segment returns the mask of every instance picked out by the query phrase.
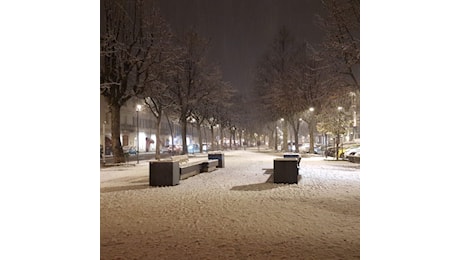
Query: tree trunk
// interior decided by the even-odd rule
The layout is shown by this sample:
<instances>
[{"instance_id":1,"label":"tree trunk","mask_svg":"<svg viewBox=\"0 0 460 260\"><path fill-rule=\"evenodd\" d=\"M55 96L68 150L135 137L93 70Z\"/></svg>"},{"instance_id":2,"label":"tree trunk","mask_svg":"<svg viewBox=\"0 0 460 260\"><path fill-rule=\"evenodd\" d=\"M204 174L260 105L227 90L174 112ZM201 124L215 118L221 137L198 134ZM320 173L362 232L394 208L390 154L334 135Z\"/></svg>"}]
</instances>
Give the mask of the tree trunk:
<instances>
[{"instance_id":1,"label":"tree trunk","mask_svg":"<svg viewBox=\"0 0 460 260\"><path fill-rule=\"evenodd\" d=\"M208 146L208 150L215 150L216 150L215 147L217 147L217 141L215 140L214 133L214 127L215 126L211 125L211 145L210 149L209 148Z\"/></svg>"},{"instance_id":2,"label":"tree trunk","mask_svg":"<svg viewBox=\"0 0 460 260\"><path fill-rule=\"evenodd\" d=\"M181 127L182 141L182 154L188 154L187 144L186 140L187 128L187 120L184 118L183 118L180 123L181 123Z\"/></svg>"},{"instance_id":3,"label":"tree trunk","mask_svg":"<svg viewBox=\"0 0 460 260\"><path fill-rule=\"evenodd\" d=\"M293 130L294 130L294 134L295 150L296 153L299 153L299 140L298 136L299 128L297 125Z\"/></svg>"},{"instance_id":4,"label":"tree trunk","mask_svg":"<svg viewBox=\"0 0 460 260\"><path fill-rule=\"evenodd\" d=\"M328 142L328 138L327 133L324 133L324 142L325 146L324 155L327 159L327 154Z\"/></svg>"},{"instance_id":5,"label":"tree trunk","mask_svg":"<svg viewBox=\"0 0 460 260\"><path fill-rule=\"evenodd\" d=\"M175 126L173 121L169 118L167 113L165 113L165 114L170 131L171 141L171 148L173 148L175 147L174 139L175 133ZM171 155L175 155L175 150L173 149L171 151Z\"/></svg>"},{"instance_id":6,"label":"tree trunk","mask_svg":"<svg viewBox=\"0 0 460 260\"><path fill-rule=\"evenodd\" d=\"M282 151L288 151L288 126L287 128L288 123L287 120L284 120L283 123L283 142Z\"/></svg>"},{"instance_id":7,"label":"tree trunk","mask_svg":"<svg viewBox=\"0 0 460 260\"><path fill-rule=\"evenodd\" d=\"M156 160L160 160L161 156L160 155L160 143L161 119L162 114L160 110L158 114L159 116L156 121L156 145L155 158Z\"/></svg>"},{"instance_id":8,"label":"tree trunk","mask_svg":"<svg viewBox=\"0 0 460 260\"><path fill-rule=\"evenodd\" d=\"M219 126L220 132L220 140L221 138L220 145L221 145L220 149L223 150L224 150L223 146L224 142L223 129L222 125L220 128Z\"/></svg>"},{"instance_id":9,"label":"tree trunk","mask_svg":"<svg viewBox=\"0 0 460 260\"><path fill-rule=\"evenodd\" d=\"M232 149L232 144L233 132L230 128L230 138L229 147L231 151Z\"/></svg>"},{"instance_id":10,"label":"tree trunk","mask_svg":"<svg viewBox=\"0 0 460 260\"><path fill-rule=\"evenodd\" d=\"M114 163L120 163L125 162L125 157L123 153L123 150L120 138L121 131L120 130L120 106L114 102L116 104L111 104L110 107L112 113L111 114L111 119L112 127L111 125L112 133L112 149L113 153Z\"/></svg>"},{"instance_id":11,"label":"tree trunk","mask_svg":"<svg viewBox=\"0 0 460 260\"><path fill-rule=\"evenodd\" d=\"M203 144L202 140L201 125L200 126L197 122L197 130L199 139L199 143L200 153L204 152L201 150L203 150L202 147L202 142Z\"/></svg>"},{"instance_id":12,"label":"tree trunk","mask_svg":"<svg viewBox=\"0 0 460 260\"><path fill-rule=\"evenodd\" d=\"M340 135L341 134L337 133L336 142L336 160L340 159L339 158L339 149Z\"/></svg>"}]
</instances>

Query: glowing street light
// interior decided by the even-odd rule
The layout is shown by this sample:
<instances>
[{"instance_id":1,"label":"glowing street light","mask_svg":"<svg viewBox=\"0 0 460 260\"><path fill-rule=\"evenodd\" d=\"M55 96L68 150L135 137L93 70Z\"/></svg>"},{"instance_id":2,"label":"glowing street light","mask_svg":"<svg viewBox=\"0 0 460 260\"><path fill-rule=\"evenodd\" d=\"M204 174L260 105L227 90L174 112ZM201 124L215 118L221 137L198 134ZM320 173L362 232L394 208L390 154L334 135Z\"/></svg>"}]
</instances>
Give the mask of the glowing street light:
<instances>
[{"instance_id":1,"label":"glowing street light","mask_svg":"<svg viewBox=\"0 0 460 260\"><path fill-rule=\"evenodd\" d=\"M235 133L236 127L234 126L231 127L230 140L230 149L234 149L232 147L232 136L233 138L233 145L236 150L236 139L235 141L236 137Z\"/></svg>"}]
</instances>

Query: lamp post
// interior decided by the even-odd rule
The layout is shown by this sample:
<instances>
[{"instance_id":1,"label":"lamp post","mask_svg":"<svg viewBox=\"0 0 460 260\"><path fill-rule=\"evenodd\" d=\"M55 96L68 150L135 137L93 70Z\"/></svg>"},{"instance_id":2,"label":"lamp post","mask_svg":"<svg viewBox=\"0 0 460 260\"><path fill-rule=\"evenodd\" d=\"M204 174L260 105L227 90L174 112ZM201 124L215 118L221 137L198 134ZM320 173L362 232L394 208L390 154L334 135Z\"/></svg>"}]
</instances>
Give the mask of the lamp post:
<instances>
[{"instance_id":1,"label":"lamp post","mask_svg":"<svg viewBox=\"0 0 460 260\"><path fill-rule=\"evenodd\" d=\"M309 109L310 113L310 118L308 126L309 132L309 145L310 143L309 152L312 154L314 154L315 150L314 152L315 145L314 147L314 131L316 123L314 115L314 107L310 107Z\"/></svg>"},{"instance_id":2,"label":"lamp post","mask_svg":"<svg viewBox=\"0 0 460 260\"><path fill-rule=\"evenodd\" d=\"M235 126L233 126L229 129L231 130L230 133L231 131L230 136L230 147L231 151L233 149L232 146L232 138L233 140L233 146L235 146L236 145L235 136L236 138L235 133L235 128L236 130Z\"/></svg>"},{"instance_id":3,"label":"lamp post","mask_svg":"<svg viewBox=\"0 0 460 260\"><path fill-rule=\"evenodd\" d=\"M282 151L286 152L287 151L289 147L288 146L288 133L287 124L284 119L285 118L282 118L280 119L281 123L282 131L281 129L282 137L282 146L280 141L281 148L281 152Z\"/></svg>"},{"instance_id":4,"label":"lamp post","mask_svg":"<svg viewBox=\"0 0 460 260\"><path fill-rule=\"evenodd\" d=\"M303 143L301 139L302 139L300 133L300 124L301 124L303 120L304 119L300 118L299 119L297 134L296 150L296 151L300 153L300 143Z\"/></svg>"},{"instance_id":5,"label":"lamp post","mask_svg":"<svg viewBox=\"0 0 460 260\"><path fill-rule=\"evenodd\" d=\"M339 158L339 150L340 136L341 120L341 114L340 114L343 109L343 107L339 106L338 109L339 113L337 133L336 142L336 160L340 159Z\"/></svg>"},{"instance_id":6,"label":"lamp post","mask_svg":"<svg viewBox=\"0 0 460 260\"><path fill-rule=\"evenodd\" d=\"M103 134L103 138L102 143L103 147L102 156L103 162L104 164L106 163L106 159L105 152L106 154L105 150L106 152L105 137L105 131L106 121L104 121L103 124L103 131L102 129Z\"/></svg>"},{"instance_id":7,"label":"lamp post","mask_svg":"<svg viewBox=\"0 0 460 260\"><path fill-rule=\"evenodd\" d=\"M137 105L136 107L137 121L137 147L136 151L137 159L137 164L139 164L139 112L141 108L141 105Z\"/></svg>"},{"instance_id":8,"label":"lamp post","mask_svg":"<svg viewBox=\"0 0 460 260\"><path fill-rule=\"evenodd\" d=\"M275 131L275 151L278 151L278 127L276 124Z\"/></svg>"}]
</instances>

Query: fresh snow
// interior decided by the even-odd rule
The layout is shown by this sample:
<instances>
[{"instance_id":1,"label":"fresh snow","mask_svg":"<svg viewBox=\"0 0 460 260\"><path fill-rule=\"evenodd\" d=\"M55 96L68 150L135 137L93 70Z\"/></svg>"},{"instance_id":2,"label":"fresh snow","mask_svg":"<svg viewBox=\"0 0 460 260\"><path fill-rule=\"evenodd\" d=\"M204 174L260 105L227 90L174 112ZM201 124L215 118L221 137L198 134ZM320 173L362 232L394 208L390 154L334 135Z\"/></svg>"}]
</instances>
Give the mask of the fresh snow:
<instances>
[{"instance_id":1,"label":"fresh snow","mask_svg":"<svg viewBox=\"0 0 460 260\"><path fill-rule=\"evenodd\" d=\"M149 161L101 169L100 216L100 249L101 259L360 259L360 165L344 161L327 160L323 157L302 158L299 172L301 177L298 184L273 184L273 159L283 155L262 152L238 150L225 152L225 167L209 173L203 173L180 181L179 185L166 187L149 187Z\"/></svg>"}]
</instances>

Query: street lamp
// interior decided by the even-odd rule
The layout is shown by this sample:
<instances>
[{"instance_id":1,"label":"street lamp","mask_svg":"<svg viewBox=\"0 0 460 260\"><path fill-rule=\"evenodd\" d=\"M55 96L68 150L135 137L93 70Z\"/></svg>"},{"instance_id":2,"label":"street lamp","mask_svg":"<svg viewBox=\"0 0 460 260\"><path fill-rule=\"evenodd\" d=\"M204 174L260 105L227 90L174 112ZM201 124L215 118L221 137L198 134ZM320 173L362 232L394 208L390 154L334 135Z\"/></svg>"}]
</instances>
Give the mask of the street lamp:
<instances>
[{"instance_id":1,"label":"street lamp","mask_svg":"<svg viewBox=\"0 0 460 260\"><path fill-rule=\"evenodd\" d=\"M275 133L275 151L278 151L278 132L279 128L276 124Z\"/></svg>"},{"instance_id":2,"label":"street lamp","mask_svg":"<svg viewBox=\"0 0 460 260\"><path fill-rule=\"evenodd\" d=\"M339 156L339 150L340 136L341 120L341 115L340 113L343 109L343 107L339 106L338 109L339 113L338 124L337 132L336 149L336 160L338 160Z\"/></svg>"},{"instance_id":3,"label":"street lamp","mask_svg":"<svg viewBox=\"0 0 460 260\"><path fill-rule=\"evenodd\" d=\"M141 105L138 104L136 107L137 121L137 147L136 151L137 159L137 164L139 164L139 112L141 109Z\"/></svg>"},{"instance_id":4,"label":"street lamp","mask_svg":"<svg viewBox=\"0 0 460 260\"><path fill-rule=\"evenodd\" d=\"M281 149L281 150L286 152L289 149L288 144L288 133L287 124L284 119L285 118L282 118L280 119L281 123L282 131L281 129L282 137L282 142L280 140ZM281 144L282 143L282 146Z\"/></svg>"},{"instance_id":5,"label":"street lamp","mask_svg":"<svg viewBox=\"0 0 460 260\"><path fill-rule=\"evenodd\" d=\"M312 154L314 154L315 142L314 137L315 139L314 133L315 135L315 126L316 124L314 112L314 107L310 107L309 110L310 113L309 118L308 126L309 134L309 152Z\"/></svg>"}]
</instances>

